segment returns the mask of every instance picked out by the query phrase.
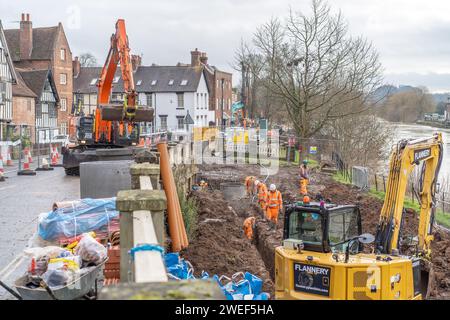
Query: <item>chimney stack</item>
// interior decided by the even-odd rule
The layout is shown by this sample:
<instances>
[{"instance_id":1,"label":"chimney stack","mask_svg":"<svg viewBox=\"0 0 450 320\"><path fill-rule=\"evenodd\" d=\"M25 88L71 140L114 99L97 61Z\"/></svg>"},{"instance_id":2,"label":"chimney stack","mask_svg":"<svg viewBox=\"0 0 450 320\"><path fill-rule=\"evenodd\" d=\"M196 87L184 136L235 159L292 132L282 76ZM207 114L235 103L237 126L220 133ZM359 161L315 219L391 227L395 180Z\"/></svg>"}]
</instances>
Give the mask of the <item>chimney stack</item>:
<instances>
[{"instance_id":1,"label":"chimney stack","mask_svg":"<svg viewBox=\"0 0 450 320\"><path fill-rule=\"evenodd\" d=\"M201 53L197 48L193 51L191 51L191 66L193 67L200 66L200 61Z\"/></svg>"},{"instance_id":2,"label":"chimney stack","mask_svg":"<svg viewBox=\"0 0 450 320\"><path fill-rule=\"evenodd\" d=\"M131 55L131 59L132 67L133 72L136 72L139 66L141 66L142 58L140 55Z\"/></svg>"},{"instance_id":3,"label":"chimney stack","mask_svg":"<svg viewBox=\"0 0 450 320\"><path fill-rule=\"evenodd\" d=\"M73 77L76 78L77 78L80 72L81 68L81 65L78 56L76 56L73 61L72 63L73 71Z\"/></svg>"},{"instance_id":4,"label":"chimney stack","mask_svg":"<svg viewBox=\"0 0 450 320\"><path fill-rule=\"evenodd\" d=\"M30 19L30 15L22 13L21 18L20 24L19 39L20 59L25 60L30 58L33 46L33 36L32 23Z\"/></svg>"},{"instance_id":5,"label":"chimney stack","mask_svg":"<svg viewBox=\"0 0 450 320\"><path fill-rule=\"evenodd\" d=\"M208 53L204 52L202 53L201 54L200 61L202 64L207 65L208 63L208 59L207 54Z\"/></svg>"}]
</instances>

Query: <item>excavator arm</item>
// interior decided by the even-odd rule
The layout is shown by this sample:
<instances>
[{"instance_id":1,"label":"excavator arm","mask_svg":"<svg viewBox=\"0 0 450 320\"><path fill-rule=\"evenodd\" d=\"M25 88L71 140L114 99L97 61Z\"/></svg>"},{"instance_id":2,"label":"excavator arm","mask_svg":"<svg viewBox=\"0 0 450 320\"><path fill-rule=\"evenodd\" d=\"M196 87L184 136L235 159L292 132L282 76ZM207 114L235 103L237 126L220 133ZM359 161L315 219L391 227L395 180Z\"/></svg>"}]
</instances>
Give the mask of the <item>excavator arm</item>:
<instances>
[{"instance_id":1,"label":"excavator arm","mask_svg":"<svg viewBox=\"0 0 450 320\"><path fill-rule=\"evenodd\" d=\"M127 123L127 130L129 130L134 126L135 122L145 121L149 122L153 120L153 109L149 108L137 107L137 94L135 90L134 80L128 40L124 19L119 19L116 24L116 32L111 37L111 45L97 85L98 87L98 107L96 111L94 129L96 142L105 142L109 143L114 142L112 137L113 125L113 121L119 121L120 132L124 132L124 124ZM122 82L125 96L123 105L115 105L109 104L114 79L118 65L120 65Z\"/></svg>"},{"instance_id":2,"label":"excavator arm","mask_svg":"<svg viewBox=\"0 0 450 320\"><path fill-rule=\"evenodd\" d=\"M430 138L414 140L403 140L399 142L392 152L390 160L390 166L386 189L385 201L382 209L375 239L376 248L376 252L389 254L399 249L399 240L401 235L403 215L404 211L403 206L409 176L414 168L421 163L423 164L420 175L418 196L420 203L420 217L418 233L418 242L420 253L429 257L431 242L433 239L432 230L436 205L436 201L435 197L437 181L443 155L443 146L442 135L439 133Z\"/></svg>"}]
</instances>

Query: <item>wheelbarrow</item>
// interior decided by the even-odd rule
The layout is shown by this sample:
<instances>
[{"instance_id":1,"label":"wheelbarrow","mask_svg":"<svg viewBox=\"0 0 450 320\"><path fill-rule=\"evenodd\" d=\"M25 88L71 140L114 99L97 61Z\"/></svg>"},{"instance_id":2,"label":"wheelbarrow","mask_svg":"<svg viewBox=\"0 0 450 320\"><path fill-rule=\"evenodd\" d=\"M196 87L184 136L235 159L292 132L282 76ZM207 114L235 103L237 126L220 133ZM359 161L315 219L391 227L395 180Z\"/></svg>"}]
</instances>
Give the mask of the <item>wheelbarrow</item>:
<instances>
[{"instance_id":1,"label":"wheelbarrow","mask_svg":"<svg viewBox=\"0 0 450 320\"><path fill-rule=\"evenodd\" d=\"M25 275L19 278L15 281L14 286L17 292L1 281L0 282L0 286L4 287L6 290L19 300L74 300L83 298L90 299L95 299L97 295L98 283L99 275L102 275L105 263L109 259L105 259L103 262L96 266L88 267L86 271L65 286L59 286L50 288L43 280L41 283L42 287L36 288L30 288L26 286L27 276Z\"/></svg>"}]
</instances>

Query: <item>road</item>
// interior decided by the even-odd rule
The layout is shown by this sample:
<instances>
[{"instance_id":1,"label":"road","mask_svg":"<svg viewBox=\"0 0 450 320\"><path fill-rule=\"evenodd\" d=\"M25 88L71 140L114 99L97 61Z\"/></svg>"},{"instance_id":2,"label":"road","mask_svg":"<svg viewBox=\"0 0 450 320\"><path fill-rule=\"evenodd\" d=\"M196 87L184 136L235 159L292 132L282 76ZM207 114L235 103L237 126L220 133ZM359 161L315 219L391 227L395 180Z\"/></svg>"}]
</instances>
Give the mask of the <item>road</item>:
<instances>
[{"instance_id":1,"label":"road","mask_svg":"<svg viewBox=\"0 0 450 320\"><path fill-rule=\"evenodd\" d=\"M9 284L26 269L25 261L19 259L18 267L9 265L16 260L21 254L33 236L37 228L37 220L40 213L50 211L53 203L59 201L78 199L80 197L79 182L79 178L65 176L63 167L58 167L51 171L45 171L37 172L37 176L18 176L12 167L6 170L6 182L0 182L0 279ZM11 298L1 287L0 289L0 299Z\"/></svg>"}]
</instances>

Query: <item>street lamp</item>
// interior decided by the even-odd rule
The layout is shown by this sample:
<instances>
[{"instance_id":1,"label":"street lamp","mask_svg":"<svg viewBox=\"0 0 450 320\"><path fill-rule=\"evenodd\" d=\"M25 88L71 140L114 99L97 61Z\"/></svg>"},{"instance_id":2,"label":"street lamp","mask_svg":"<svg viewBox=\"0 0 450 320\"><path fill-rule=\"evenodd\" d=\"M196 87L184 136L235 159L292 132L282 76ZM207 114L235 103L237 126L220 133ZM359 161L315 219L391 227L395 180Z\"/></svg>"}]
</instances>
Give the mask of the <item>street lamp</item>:
<instances>
[{"instance_id":1,"label":"street lamp","mask_svg":"<svg viewBox=\"0 0 450 320\"><path fill-rule=\"evenodd\" d=\"M222 96L221 103L221 129L223 132L224 128L224 123L223 119L224 107L224 78L222 78L221 81Z\"/></svg>"}]
</instances>

